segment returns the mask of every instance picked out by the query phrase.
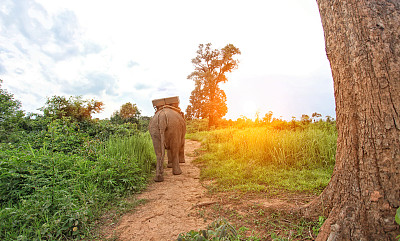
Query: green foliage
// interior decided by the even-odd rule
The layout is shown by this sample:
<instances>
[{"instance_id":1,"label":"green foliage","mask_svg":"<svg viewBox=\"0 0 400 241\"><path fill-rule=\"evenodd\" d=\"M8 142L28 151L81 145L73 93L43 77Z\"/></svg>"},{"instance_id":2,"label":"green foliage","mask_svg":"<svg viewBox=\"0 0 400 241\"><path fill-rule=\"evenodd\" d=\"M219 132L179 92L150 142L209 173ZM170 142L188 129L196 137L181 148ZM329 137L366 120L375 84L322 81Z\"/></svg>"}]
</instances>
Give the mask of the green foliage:
<instances>
[{"instance_id":1,"label":"green foliage","mask_svg":"<svg viewBox=\"0 0 400 241\"><path fill-rule=\"evenodd\" d=\"M0 89L0 142L14 142L18 140L18 134L20 130L20 126L23 125L23 118L24 114L22 110L20 110L22 104L17 100L15 100L13 94L12 94L1 88Z\"/></svg>"},{"instance_id":2,"label":"green foliage","mask_svg":"<svg viewBox=\"0 0 400 241\"><path fill-rule=\"evenodd\" d=\"M202 230L196 231L192 230L186 233L182 233L178 235L177 241L203 241L207 240L218 241L227 241L240 240L237 233L236 229L224 219L220 219L215 221L208 226L206 230Z\"/></svg>"},{"instance_id":3,"label":"green foliage","mask_svg":"<svg viewBox=\"0 0 400 241\"><path fill-rule=\"evenodd\" d=\"M149 123L151 119L151 117L145 116L140 116L139 120L139 124L138 127L139 131L144 132L148 131Z\"/></svg>"},{"instance_id":4,"label":"green foliage","mask_svg":"<svg viewBox=\"0 0 400 241\"><path fill-rule=\"evenodd\" d=\"M120 124L127 123L132 123L139 124L140 112L136 104L133 104L129 102L124 104L120 107L120 110L114 112L110 119L112 123Z\"/></svg>"},{"instance_id":5,"label":"green foliage","mask_svg":"<svg viewBox=\"0 0 400 241\"><path fill-rule=\"evenodd\" d=\"M155 167L155 161L156 159L152 145L150 134L148 132L144 133L139 133L136 135L128 137L114 137L102 144L97 148L98 154L98 158L103 158L109 160L104 162L105 166L100 166L99 175L103 175L109 177L112 170L118 171L118 178L111 181L108 179L105 180L110 183L105 183L104 186L111 185L110 188L115 184L120 187L125 188L120 192L123 193L127 190L138 191L143 188L147 177Z\"/></svg>"},{"instance_id":6,"label":"green foliage","mask_svg":"<svg viewBox=\"0 0 400 241\"><path fill-rule=\"evenodd\" d=\"M88 140L88 136L86 133L79 131L79 126L77 122L72 122L70 118L65 117L61 119L56 119L49 124L47 133L44 141L49 144L49 148L50 148L55 152L74 153L79 152L79 148L84 142Z\"/></svg>"},{"instance_id":7,"label":"green foliage","mask_svg":"<svg viewBox=\"0 0 400 241\"><path fill-rule=\"evenodd\" d=\"M69 117L77 121L92 120L92 114L101 112L103 108L103 103L99 101L93 100L83 100L81 96L72 96L68 99L62 96L54 96L47 99L45 106L40 109L44 112L44 116L49 117L53 119L61 119L64 117Z\"/></svg>"},{"instance_id":8,"label":"green foliage","mask_svg":"<svg viewBox=\"0 0 400 241\"><path fill-rule=\"evenodd\" d=\"M132 123L114 124L107 120L101 121L91 120L91 114L101 109L101 105L94 101L83 101L79 98L54 97L47 102L44 115L32 114L24 117L18 101L14 100L12 95L0 89L0 115L0 184L0 240L46 240L91 239L89 230L93 222L107 206L117 202L120 198L143 189L155 166L155 156L149 133L139 133L137 125Z\"/></svg>"},{"instance_id":9,"label":"green foliage","mask_svg":"<svg viewBox=\"0 0 400 241\"><path fill-rule=\"evenodd\" d=\"M24 146L14 146L10 144L1 144L0 155L1 159L0 166L0 231L0 239L5 240L59 239L84 237L87 233L89 221L96 217L104 206L118 198L143 189L154 166L155 160L149 134L140 134L122 138L115 137L106 142L97 142L91 143L87 140L82 150L73 150L67 153L58 145L54 145L54 149L50 148L51 143L47 144L49 148L32 149L30 145Z\"/></svg>"},{"instance_id":10,"label":"green foliage","mask_svg":"<svg viewBox=\"0 0 400 241\"><path fill-rule=\"evenodd\" d=\"M396 212L395 219L395 220L398 225L400 225L400 207L399 207ZM398 239L400 241L400 235L399 235L395 238Z\"/></svg>"},{"instance_id":11,"label":"green foliage","mask_svg":"<svg viewBox=\"0 0 400 241\"><path fill-rule=\"evenodd\" d=\"M95 139L103 141L107 140L111 137L114 136L124 137L122 136L130 136L135 134L139 132L136 124L132 123L115 124L110 121L106 120L97 120L93 121L89 121L79 122L79 127L81 131L89 135L91 139Z\"/></svg>"},{"instance_id":12,"label":"green foliage","mask_svg":"<svg viewBox=\"0 0 400 241\"><path fill-rule=\"evenodd\" d=\"M221 220L228 220L232 227L237 227L237 240L314 240L318 233L321 226L326 219L320 216L317 220L305 219L299 212L295 212L291 209L282 208L282 206L274 208L269 205L265 205L269 201L265 199L262 200L250 198L250 200L245 197L247 194L234 192L227 195L223 194L224 201L219 202L210 208L200 208L198 217L205 220L209 219L213 219L217 217ZM181 234L181 236L204 236L201 231L193 231ZM298 196L291 200L299 200ZM196 239L187 239L191 241Z\"/></svg>"},{"instance_id":13,"label":"green foliage","mask_svg":"<svg viewBox=\"0 0 400 241\"><path fill-rule=\"evenodd\" d=\"M186 123L187 123L186 132L188 134L194 134L200 132L209 130L208 129L208 119L194 119L192 120L187 120Z\"/></svg>"},{"instance_id":14,"label":"green foliage","mask_svg":"<svg viewBox=\"0 0 400 241\"><path fill-rule=\"evenodd\" d=\"M318 221L313 221L305 219L302 217L292 217L298 220L292 220L288 222L285 218L286 215L282 216L278 213L274 218L271 214L271 219L268 226L270 229L268 232L271 237L271 240L277 241L280 240L314 240L317 235L322 224L325 217L319 217Z\"/></svg>"},{"instance_id":15,"label":"green foliage","mask_svg":"<svg viewBox=\"0 0 400 241\"><path fill-rule=\"evenodd\" d=\"M217 190L263 191L270 188L283 189L294 191L304 191L319 192L326 186L330 179L335 160L336 144L337 135L335 131L329 131L311 126L307 129L295 131L285 130L279 131L275 129L266 127L254 127L242 129L230 128L198 133L189 135L203 142L203 146L207 152L198 161L205 163L201 178L215 180Z\"/></svg>"},{"instance_id":16,"label":"green foliage","mask_svg":"<svg viewBox=\"0 0 400 241\"><path fill-rule=\"evenodd\" d=\"M327 218L323 216L319 216L318 221L315 223L318 225L314 226L313 225L312 231L313 229L314 236L318 236L320 229L325 221L326 219Z\"/></svg>"},{"instance_id":17,"label":"green foliage","mask_svg":"<svg viewBox=\"0 0 400 241\"><path fill-rule=\"evenodd\" d=\"M311 127L315 129L323 129L330 132L336 132L336 122L331 116L326 116L325 120L321 119L321 114L313 113L311 118L307 115L303 114L300 120L296 120L293 116L291 121L286 121L281 118L277 118L273 117L273 111L268 111L263 118L260 117L260 113L257 111L255 121L245 116L241 116L241 117L234 121L230 119L229 120L223 119L218 119L215 123L216 125L212 128L215 129L236 128L241 129L252 127L268 127L277 130L289 130L294 131L307 129ZM202 122L208 122L208 119L197 116L193 118L186 114L187 124L187 129L189 130L194 129L192 130L205 131L211 128L198 128L199 123L203 126ZM187 133L195 133L190 131Z\"/></svg>"},{"instance_id":18,"label":"green foliage","mask_svg":"<svg viewBox=\"0 0 400 241\"><path fill-rule=\"evenodd\" d=\"M318 167L323 168L332 166L335 160L336 144L336 133L330 133L324 130L310 128L302 131L279 131L272 129L261 127L256 128L238 129L225 129L208 132L206 142L208 149L227 158L231 158L237 160L251 160L260 165L274 165L283 168L297 167L298 168L311 168Z\"/></svg>"},{"instance_id":19,"label":"green foliage","mask_svg":"<svg viewBox=\"0 0 400 241\"><path fill-rule=\"evenodd\" d=\"M92 215L89 208L90 204L85 202L89 197L85 195L89 184L80 178L90 171L89 167L83 170L78 168L85 160L78 156L74 155L66 155L62 153L55 153L45 149L35 150L28 148L16 148L6 151L2 149L2 162L0 166L0 194L1 192L0 230L4 230L0 235L0 239L7 240L57 239L68 236L72 237L83 233L81 229L88 218ZM74 231L74 227L79 228L79 231Z\"/></svg>"}]
</instances>

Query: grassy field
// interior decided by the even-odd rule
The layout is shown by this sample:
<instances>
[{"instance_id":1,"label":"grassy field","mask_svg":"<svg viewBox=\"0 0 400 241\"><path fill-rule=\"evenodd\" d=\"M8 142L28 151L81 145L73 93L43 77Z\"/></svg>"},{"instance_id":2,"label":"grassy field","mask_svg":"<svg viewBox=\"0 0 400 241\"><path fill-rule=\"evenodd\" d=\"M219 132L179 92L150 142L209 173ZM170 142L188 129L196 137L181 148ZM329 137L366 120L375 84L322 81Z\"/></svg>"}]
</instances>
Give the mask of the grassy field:
<instances>
[{"instance_id":1,"label":"grassy field","mask_svg":"<svg viewBox=\"0 0 400 241\"><path fill-rule=\"evenodd\" d=\"M147 180L155 163L155 157L149 133L139 133L134 135L123 137L119 136L113 137L104 142L87 139L75 154L54 151L54 148L44 146L38 149L33 149L30 144L14 146L4 143L0 145L0 194L0 240L57 240L91 238L93 230L92 223L111 205L116 205L124 197L141 190L146 186ZM47 143L50 147L52 143Z\"/></svg>"},{"instance_id":2,"label":"grassy field","mask_svg":"<svg viewBox=\"0 0 400 241\"><path fill-rule=\"evenodd\" d=\"M206 180L212 180L211 188L217 191L230 191L234 190L247 191L271 191L271 189L281 189L289 191L300 191L318 193L328 184L334 167L337 135L334 129L315 128L311 126L300 130L279 130L266 126L265 127L229 128L191 133L188 137L202 142L205 153L198 161L202 166L201 179Z\"/></svg>"},{"instance_id":3,"label":"grassy field","mask_svg":"<svg viewBox=\"0 0 400 241\"><path fill-rule=\"evenodd\" d=\"M200 141L202 145L197 162L201 168L201 179L203 183L217 202L209 207L205 207L198 210L197 217L213 223L205 230L183 233L180 237L186 240L198 240L198 236L209 236L207 240L220 235L222 230L234 230L230 240L314 240L317 235L325 217L321 216L316 219L307 219L290 207L301 205L310 201L318 195L328 185L335 163L335 157L337 133L334 121L303 122L297 121L288 122L277 120L271 123L256 122L246 119L241 121L225 123L228 127L207 131L206 122L202 120L189 121L187 138ZM212 227L216 220L221 223L219 227ZM272 206L262 204L271 202Z\"/></svg>"},{"instance_id":4,"label":"grassy field","mask_svg":"<svg viewBox=\"0 0 400 241\"><path fill-rule=\"evenodd\" d=\"M155 157L150 135L139 130L137 122L118 123L108 120L82 119L79 113L86 113L81 105L69 105L82 108L67 115L64 104L48 101L43 115L25 115L20 108L20 103L9 93L0 88L0 148L0 240L99 240L96 225L108 211L120 213L136 204L129 204L125 198L144 189L155 167ZM311 196L319 193L328 183L333 169L337 135L334 121L328 117L325 121L306 118L289 122L278 119L265 118L254 121L242 117L236 121L221 120L219 128L207 132L206 120L188 121L188 137L202 142L203 154L197 161L201 167L201 178L208 187L211 193L221 195L221 202L209 207L209 211L199 209L199 218L215 219L219 217L230 218L246 237L249 230L259 230L265 236L274 237L283 232L297 232L298 237L313 238L312 235L304 236L304 230L318 230L318 221L308 221L279 210L271 210L253 203L249 194L262 193L262 200L271 195L283 194Z\"/></svg>"}]
</instances>

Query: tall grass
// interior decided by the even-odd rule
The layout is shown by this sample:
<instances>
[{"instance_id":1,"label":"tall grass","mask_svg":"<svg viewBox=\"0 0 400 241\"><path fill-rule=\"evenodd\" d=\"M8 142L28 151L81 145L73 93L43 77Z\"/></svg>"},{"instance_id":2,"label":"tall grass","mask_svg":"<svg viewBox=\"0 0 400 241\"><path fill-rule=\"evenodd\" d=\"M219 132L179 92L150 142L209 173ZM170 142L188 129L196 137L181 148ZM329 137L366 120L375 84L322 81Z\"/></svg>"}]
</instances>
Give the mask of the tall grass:
<instances>
[{"instance_id":1,"label":"tall grass","mask_svg":"<svg viewBox=\"0 0 400 241\"><path fill-rule=\"evenodd\" d=\"M129 162L134 163L139 167L144 174L150 174L155 164L155 156L152 141L149 132L144 133L140 133L133 137L123 138L112 138L103 144L101 146L99 155L104 155L114 160L118 160L120 165L128 164Z\"/></svg>"},{"instance_id":2,"label":"tall grass","mask_svg":"<svg viewBox=\"0 0 400 241\"><path fill-rule=\"evenodd\" d=\"M90 233L90 225L102 212L107 205L130 193L137 192L145 187L148 175L150 174L155 162L155 157L149 134L140 134L128 137L114 137L104 143L93 141L87 141L79 152L68 154L43 147L39 149L32 149L29 145L23 146L14 146L2 143L0 146L0 240L59 240L87 238Z\"/></svg>"},{"instance_id":3,"label":"tall grass","mask_svg":"<svg viewBox=\"0 0 400 241\"><path fill-rule=\"evenodd\" d=\"M264 190L271 188L317 192L323 189L329 181L335 160L336 144L337 135L335 131L310 127L303 130L277 130L267 127L251 127L243 129L230 128L192 134L191 137L201 140L208 153L199 160L206 164L202 172L202 178L216 180L217 189L230 190L236 189L245 190Z\"/></svg>"}]
</instances>

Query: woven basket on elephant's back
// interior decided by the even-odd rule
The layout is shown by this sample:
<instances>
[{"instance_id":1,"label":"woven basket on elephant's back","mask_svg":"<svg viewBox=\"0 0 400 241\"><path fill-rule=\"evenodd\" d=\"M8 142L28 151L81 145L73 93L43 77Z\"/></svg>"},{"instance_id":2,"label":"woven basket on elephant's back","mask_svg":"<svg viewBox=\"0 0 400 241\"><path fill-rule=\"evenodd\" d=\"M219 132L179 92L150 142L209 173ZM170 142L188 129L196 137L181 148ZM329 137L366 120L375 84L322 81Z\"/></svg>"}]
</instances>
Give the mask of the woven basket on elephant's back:
<instances>
[{"instance_id":1,"label":"woven basket on elephant's back","mask_svg":"<svg viewBox=\"0 0 400 241\"><path fill-rule=\"evenodd\" d=\"M164 108L169 108L174 110L177 112L185 119L184 114L181 110L179 106L180 101L178 96L174 96L176 97L171 97L159 99L152 100L153 105L154 109L155 107L156 113Z\"/></svg>"},{"instance_id":2,"label":"woven basket on elephant's back","mask_svg":"<svg viewBox=\"0 0 400 241\"><path fill-rule=\"evenodd\" d=\"M172 106L178 108L179 108L179 102L180 104L179 97L177 96L173 97L171 97L159 99L152 100L153 106L156 110L157 110L164 106L169 105L167 106Z\"/></svg>"}]
</instances>

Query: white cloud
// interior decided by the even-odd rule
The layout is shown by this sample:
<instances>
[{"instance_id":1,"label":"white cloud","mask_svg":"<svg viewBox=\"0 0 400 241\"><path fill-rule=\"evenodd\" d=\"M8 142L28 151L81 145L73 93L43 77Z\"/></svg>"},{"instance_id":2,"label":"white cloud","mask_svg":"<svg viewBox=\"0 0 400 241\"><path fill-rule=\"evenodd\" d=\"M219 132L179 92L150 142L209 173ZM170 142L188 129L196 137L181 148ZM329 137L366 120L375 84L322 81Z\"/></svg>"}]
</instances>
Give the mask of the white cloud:
<instances>
[{"instance_id":1,"label":"white cloud","mask_svg":"<svg viewBox=\"0 0 400 241\"><path fill-rule=\"evenodd\" d=\"M251 114L243 103L255 103L252 108L264 112L271 110L278 115L297 115L297 113L320 112L324 115L334 115L332 82L328 62L325 55L322 27L315 1L305 0L265 1L214 1L208 0L199 2L182 0L162 1L90 1L72 0L63 2L48 0L4 0L0 5L0 76L4 81L3 85L16 95L27 111L32 111L44 105L46 96L83 94L86 98L102 100L105 104L105 111L98 116L102 118L108 117L125 102L136 102L143 115L153 115L151 100L172 95L180 95L182 109L186 108L194 83L186 77L194 70L190 60L195 57L198 44L211 42L214 48L221 48L230 42L241 50L239 69L229 74L229 81L221 86L226 92L228 100L228 118L236 118L243 114Z\"/></svg>"}]
</instances>

